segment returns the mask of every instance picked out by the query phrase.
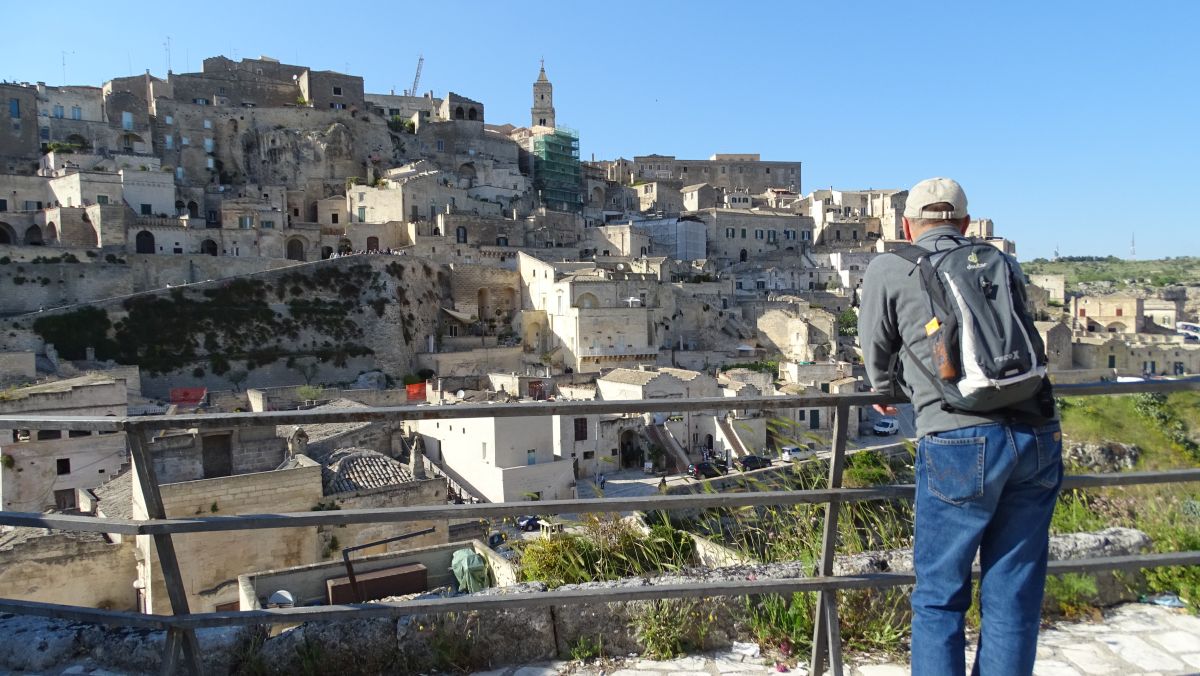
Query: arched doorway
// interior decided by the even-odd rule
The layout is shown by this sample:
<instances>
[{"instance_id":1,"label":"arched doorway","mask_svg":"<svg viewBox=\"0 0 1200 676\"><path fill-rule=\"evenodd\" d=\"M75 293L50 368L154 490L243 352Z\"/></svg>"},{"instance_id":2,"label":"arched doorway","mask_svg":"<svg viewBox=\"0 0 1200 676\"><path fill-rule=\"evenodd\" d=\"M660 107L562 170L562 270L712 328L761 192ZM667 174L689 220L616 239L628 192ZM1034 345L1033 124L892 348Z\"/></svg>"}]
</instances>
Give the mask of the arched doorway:
<instances>
[{"instance_id":1,"label":"arched doorway","mask_svg":"<svg viewBox=\"0 0 1200 676\"><path fill-rule=\"evenodd\" d=\"M352 250L352 245L350 240L346 238L341 238L338 243L338 253L343 254L349 254Z\"/></svg>"},{"instance_id":2,"label":"arched doorway","mask_svg":"<svg viewBox=\"0 0 1200 676\"><path fill-rule=\"evenodd\" d=\"M186 214L186 207L185 203L181 200L177 200L174 205L175 209L176 215L181 217Z\"/></svg>"},{"instance_id":3,"label":"arched doorway","mask_svg":"<svg viewBox=\"0 0 1200 676\"><path fill-rule=\"evenodd\" d=\"M321 259L323 260L328 259L332 256L333 252L333 248L328 246L324 246L321 250Z\"/></svg>"},{"instance_id":4,"label":"arched doorway","mask_svg":"<svg viewBox=\"0 0 1200 676\"><path fill-rule=\"evenodd\" d=\"M379 251L379 241L378 237L372 236L367 238L367 251Z\"/></svg>"},{"instance_id":5,"label":"arched doorway","mask_svg":"<svg viewBox=\"0 0 1200 676\"><path fill-rule=\"evenodd\" d=\"M216 242L210 239L206 239L201 243L200 250L201 254L216 256L218 255L218 247Z\"/></svg>"},{"instance_id":6,"label":"arched doorway","mask_svg":"<svg viewBox=\"0 0 1200 676\"><path fill-rule=\"evenodd\" d=\"M591 199L593 206L602 206L604 198L604 190L599 187L594 187L591 194Z\"/></svg>"},{"instance_id":7,"label":"arched doorway","mask_svg":"<svg viewBox=\"0 0 1200 676\"><path fill-rule=\"evenodd\" d=\"M458 168L457 173L460 180L466 183L466 187L470 187L474 185L474 182L477 177L476 169L472 163L465 163Z\"/></svg>"},{"instance_id":8,"label":"arched doorway","mask_svg":"<svg viewBox=\"0 0 1200 676\"><path fill-rule=\"evenodd\" d=\"M24 235L24 245L44 245L43 235L41 229L36 225L31 225L26 231Z\"/></svg>"},{"instance_id":9,"label":"arched doorway","mask_svg":"<svg viewBox=\"0 0 1200 676\"><path fill-rule=\"evenodd\" d=\"M714 438L712 434L705 434L705 446L710 452L714 447Z\"/></svg>"},{"instance_id":10,"label":"arched doorway","mask_svg":"<svg viewBox=\"0 0 1200 676\"><path fill-rule=\"evenodd\" d=\"M473 121L478 119L478 115L477 110L472 106L468 111L468 119Z\"/></svg>"},{"instance_id":11,"label":"arched doorway","mask_svg":"<svg viewBox=\"0 0 1200 676\"><path fill-rule=\"evenodd\" d=\"M135 249L137 254L151 254L155 253L155 239L152 233L145 231L141 231L136 235L135 242Z\"/></svg>"},{"instance_id":12,"label":"arched doorway","mask_svg":"<svg viewBox=\"0 0 1200 676\"><path fill-rule=\"evenodd\" d=\"M12 245L17 243L16 233L8 223L0 222L0 244Z\"/></svg>"},{"instance_id":13,"label":"arched doorway","mask_svg":"<svg viewBox=\"0 0 1200 676\"><path fill-rule=\"evenodd\" d=\"M290 260L301 261L305 260L304 242L298 238L293 238L288 240L286 247L286 258Z\"/></svg>"},{"instance_id":14,"label":"arched doorway","mask_svg":"<svg viewBox=\"0 0 1200 676\"><path fill-rule=\"evenodd\" d=\"M465 112L463 106L458 106L455 111L455 118L460 120L465 119Z\"/></svg>"},{"instance_id":15,"label":"arched doorway","mask_svg":"<svg viewBox=\"0 0 1200 676\"><path fill-rule=\"evenodd\" d=\"M456 226L456 243L467 243L467 229L463 226Z\"/></svg>"},{"instance_id":16,"label":"arched doorway","mask_svg":"<svg viewBox=\"0 0 1200 676\"><path fill-rule=\"evenodd\" d=\"M634 468L641 467L643 462L643 453L638 434L635 430L629 429L621 433L619 439L620 455L622 468Z\"/></svg>"},{"instance_id":17,"label":"arched doorway","mask_svg":"<svg viewBox=\"0 0 1200 676\"><path fill-rule=\"evenodd\" d=\"M187 205L187 213L189 217L194 218L198 218L199 213L199 209L198 204L194 201L189 201Z\"/></svg>"},{"instance_id":18,"label":"arched doorway","mask_svg":"<svg viewBox=\"0 0 1200 676\"><path fill-rule=\"evenodd\" d=\"M748 251L745 249L741 249L739 256L739 262L748 262Z\"/></svg>"},{"instance_id":19,"label":"arched doorway","mask_svg":"<svg viewBox=\"0 0 1200 676\"><path fill-rule=\"evenodd\" d=\"M599 304L598 298L594 295L590 293L582 293L577 299L576 305L580 308L597 308Z\"/></svg>"},{"instance_id":20,"label":"arched doorway","mask_svg":"<svg viewBox=\"0 0 1200 676\"><path fill-rule=\"evenodd\" d=\"M545 325L539 322L532 322L524 325L524 332L523 341L526 350L537 353L543 352L545 348L543 337L545 334Z\"/></svg>"},{"instance_id":21,"label":"arched doorway","mask_svg":"<svg viewBox=\"0 0 1200 676\"><path fill-rule=\"evenodd\" d=\"M45 242L50 245L59 244L59 234L55 223L49 221L46 226L45 237Z\"/></svg>"}]
</instances>

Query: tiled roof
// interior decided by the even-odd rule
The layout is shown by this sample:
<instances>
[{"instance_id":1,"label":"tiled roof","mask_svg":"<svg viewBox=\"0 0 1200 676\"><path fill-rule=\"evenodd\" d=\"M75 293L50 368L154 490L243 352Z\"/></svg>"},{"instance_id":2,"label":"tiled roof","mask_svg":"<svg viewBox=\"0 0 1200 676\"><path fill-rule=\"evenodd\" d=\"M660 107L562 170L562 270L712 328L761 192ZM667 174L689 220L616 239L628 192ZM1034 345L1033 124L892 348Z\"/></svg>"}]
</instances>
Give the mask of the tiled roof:
<instances>
[{"instance_id":1,"label":"tiled roof","mask_svg":"<svg viewBox=\"0 0 1200 676\"><path fill-rule=\"evenodd\" d=\"M333 437L369 426L371 422L351 422L347 423L336 423L306 424L302 426L309 438L309 443L313 444ZM364 404L347 399L336 399L327 404L309 409L311 411L331 411L358 408L365 408ZM296 426L279 426L276 433L286 438Z\"/></svg>"},{"instance_id":2,"label":"tiled roof","mask_svg":"<svg viewBox=\"0 0 1200 676\"><path fill-rule=\"evenodd\" d=\"M399 462L373 450L352 447L335 451L331 456L323 471L324 494L329 495L339 493L399 485L414 480L406 467Z\"/></svg>"},{"instance_id":3,"label":"tiled roof","mask_svg":"<svg viewBox=\"0 0 1200 676\"><path fill-rule=\"evenodd\" d=\"M126 470L90 491L98 500L98 511L108 518L133 518L132 500L133 496L132 483L132 474L131 470Z\"/></svg>"},{"instance_id":4,"label":"tiled roof","mask_svg":"<svg viewBox=\"0 0 1200 676\"><path fill-rule=\"evenodd\" d=\"M616 368L598 379L602 381L643 386L647 384L659 374L654 371L645 371L634 369Z\"/></svg>"},{"instance_id":5,"label":"tiled roof","mask_svg":"<svg viewBox=\"0 0 1200 676\"><path fill-rule=\"evenodd\" d=\"M102 533L75 531L62 531L45 528L5 527L0 532L0 551L10 550L40 538L46 537L57 536L85 542L90 541L107 542L106 536Z\"/></svg>"},{"instance_id":6,"label":"tiled roof","mask_svg":"<svg viewBox=\"0 0 1200 676\"><path fill-rule=\"evenodd\" d=\"M700 372L669 367L660 367L656 369L643 370L620 368L615 369L598 379L611 382L644 386L650 382L659 375L665 374L686 382L690 382L699 376Z\"/></svg>"}]
</instances>

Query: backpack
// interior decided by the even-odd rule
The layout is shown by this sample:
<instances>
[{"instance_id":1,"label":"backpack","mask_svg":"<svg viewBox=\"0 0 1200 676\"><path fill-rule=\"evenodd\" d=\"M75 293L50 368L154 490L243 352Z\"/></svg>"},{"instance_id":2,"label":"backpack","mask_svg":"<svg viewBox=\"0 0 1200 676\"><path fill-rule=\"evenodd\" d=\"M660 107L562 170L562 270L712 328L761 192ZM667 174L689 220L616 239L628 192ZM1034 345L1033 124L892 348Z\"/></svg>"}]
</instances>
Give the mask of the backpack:
<instances>
[{"instance_id":1,"label":"backpack","mask_svg":"<svg viewBox=\"0 0 1200 676\"><path fill-rule=\"evenodd\" d=\"M942 395L944 410L967 412L992 412L1035 398L1048 380L1044 345L1026 306L1023 279L1009 257L991 245L973 239L945 236L953 243L953 247L932 251L911 244L892 252L913 263L930 303L930 320L925 325L925 339L931 342L932 364L922 362L906 342L904 347L911 359Z\"/></svg>"}]
</instances>

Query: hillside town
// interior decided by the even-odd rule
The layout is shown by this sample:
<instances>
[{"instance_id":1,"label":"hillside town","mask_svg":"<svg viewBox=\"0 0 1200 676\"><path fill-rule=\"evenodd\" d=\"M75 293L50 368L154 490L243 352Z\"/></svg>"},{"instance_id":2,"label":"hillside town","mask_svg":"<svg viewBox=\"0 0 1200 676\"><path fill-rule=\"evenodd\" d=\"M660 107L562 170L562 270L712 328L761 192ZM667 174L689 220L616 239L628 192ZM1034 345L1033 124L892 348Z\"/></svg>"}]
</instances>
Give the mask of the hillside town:
<instances>
[{"instance_id":1,"label":"hillside town","mask_svg":"<svg viewBox=\"0 0 1200 676\"><path fill-rule=\"evenodd\" d=\"M0 139L0 415L133 416L545 401L729 398L728 408L706 412L416 420L167 430L148 440L167 517L565 499L602 495L605 478L630 472L663 489L721 474L751 459L827 451L833 432L831 407L746 411L738 399L869 391L856 338L858 294L868 262L903 245L905 188L805 186L801 159L764 159L762 151L681 158L655 147L631 158L583 159L570 111L555 107L552 63L531 64L529 78L510 85L531 95L528 120L489 120L486 102L450 91L411 90L371 94L360 76L260 58L211 57L199 72L118 77L96 86L0 82L7 118ZM288 579L299 603L321 598L347 547L369 555L381 571L394 553L420 552L431 574L448 569L450 552L490 537L488 525L441 521L261 530L253 547L234 547L234 532L176 537L189 606L195 612L259 608ZM1124 294L1077 294L1060 274L1030 278L1027 292L1057 383L1200 374L1200 344L1178 326L1195 321L1195 288L1171 287ZM0 533L0 597L154 613L171 612L153 537L6 527ZM147 505L132 471L126 435L0 428L0 503L4 510L147 519ZM912 419L887 420L856 406L850 443L875 444L875 434L912 436ZM1013 256L1019 249L986 214L974 215L967 233ZM491 546L474 547L498 571L508 565ZM300 573L326 570L318 585Z\"/></svg>"}]
</instances>

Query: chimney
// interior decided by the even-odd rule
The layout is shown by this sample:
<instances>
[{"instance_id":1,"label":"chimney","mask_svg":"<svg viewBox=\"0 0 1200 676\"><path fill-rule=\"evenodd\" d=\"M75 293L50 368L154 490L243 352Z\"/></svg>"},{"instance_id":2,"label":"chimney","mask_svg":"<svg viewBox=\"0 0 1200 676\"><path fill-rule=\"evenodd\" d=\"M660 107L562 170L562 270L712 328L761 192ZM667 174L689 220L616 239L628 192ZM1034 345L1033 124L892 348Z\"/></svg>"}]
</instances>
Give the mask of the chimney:
<instances>
[{"instance_id":1,"label":"chimney","mask_svg":"<svg viewBox=\"0 0 1200 676\"><path fill-rule=\"evenodd\" d=\"M427 478L425 468L423 446L422 438L418 435L414 435L414 439L410 456L410 472L415 480L422 480Z\"/></svg>"}]
</instances>

